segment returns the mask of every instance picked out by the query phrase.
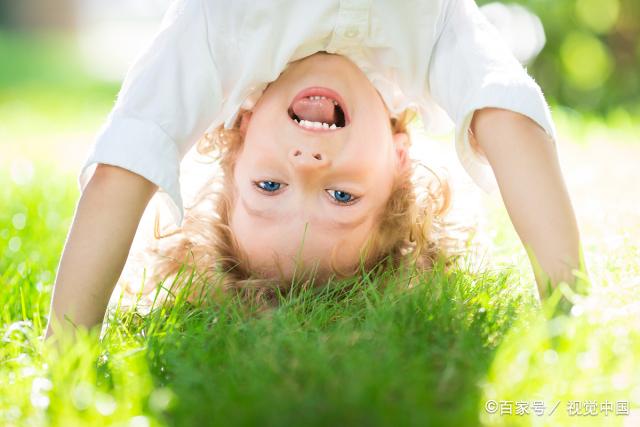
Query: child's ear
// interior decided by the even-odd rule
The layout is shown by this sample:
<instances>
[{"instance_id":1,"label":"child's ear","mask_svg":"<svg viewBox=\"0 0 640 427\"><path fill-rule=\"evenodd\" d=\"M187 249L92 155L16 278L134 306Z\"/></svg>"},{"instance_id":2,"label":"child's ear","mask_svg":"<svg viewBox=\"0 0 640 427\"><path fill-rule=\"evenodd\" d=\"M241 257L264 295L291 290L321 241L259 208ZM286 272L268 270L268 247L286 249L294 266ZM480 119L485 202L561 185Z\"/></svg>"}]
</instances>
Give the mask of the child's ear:
<instances>
[{"instance_id":1,"label":"child's ear","mask_svg":"<svg viewBox=\"0 0 640 427\"><path fill-rule=\"evenodd\" d=\"M397 132L393 136L395 151L398 160L399 170L405 170L409 165L409 155L408 151L410 146L410 140L408 134L404 132Z\"/></svg>"},{"instance_id":2,"label":"child's ear","mask_svg":"<svg viewBox=\"0 0 640 427\"><path fill-rule=\"evenodd\" d=\"M248 110L244 110L241 112L240 123L240 128L239 128L242 135L245 136L252 115L252 111Z\"/></svg>"}]
</instances>

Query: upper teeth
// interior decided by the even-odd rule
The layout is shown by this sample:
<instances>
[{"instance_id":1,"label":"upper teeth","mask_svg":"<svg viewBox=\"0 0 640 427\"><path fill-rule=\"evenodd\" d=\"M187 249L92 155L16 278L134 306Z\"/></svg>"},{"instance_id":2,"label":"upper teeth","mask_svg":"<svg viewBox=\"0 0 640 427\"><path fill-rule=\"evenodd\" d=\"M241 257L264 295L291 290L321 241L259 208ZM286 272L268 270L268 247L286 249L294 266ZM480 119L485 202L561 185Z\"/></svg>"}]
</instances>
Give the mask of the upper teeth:
<instances>
[{"instance_id":1,"label":"upper teeth","mask_svg":"<svg viewBox=\"0 0 640 427\"><path fill-rule=\"evenodd\" d=\"M299 121L295 119L293 120L299 125L306 128L317 129L321 128L326 129L335 129L337 128L336 124L332 124L330 125L326 123L322 122L315 122L304 120L304 119Z\"/></svg>"},{"instance_id":2,"label":"upper teeth","mask_svg":"<svg viewBox=\"0 0 640 427\"><path fill-rule=\"evenodd\" d=\"M324 96L309 96L308 99L315 100L326 99L330 99L336 107L338 105L337 101L334 100L326 97Z\"/></svg>"}]
</instances>

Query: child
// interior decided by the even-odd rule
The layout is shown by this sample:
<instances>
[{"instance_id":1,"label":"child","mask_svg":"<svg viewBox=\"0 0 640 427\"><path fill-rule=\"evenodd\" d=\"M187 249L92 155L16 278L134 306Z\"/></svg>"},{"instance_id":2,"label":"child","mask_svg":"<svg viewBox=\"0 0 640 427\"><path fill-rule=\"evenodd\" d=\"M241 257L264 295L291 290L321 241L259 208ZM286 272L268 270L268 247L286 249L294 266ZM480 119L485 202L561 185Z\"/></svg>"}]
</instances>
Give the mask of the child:
<instances>
[{"instance_id":1,"label":"child","mask_svg":"<svg viewBox=\"0 0 640 427\"><path fill-rule=\"evenodd\" d=\"M199 141L197 147L200 154L211 155L221 166L221 176L215 176L202 186L195 201L186 211L182 227L163 236L159 233L156 215L155 237L162 240L146 249L153 257L143 257L142 264L151 274L142 293L154 298L152 291L160 280L172 278L185 265L223 285L264 302L274 302L275 288L289 289L293 279L323 284L332 276L339 278L354 276L361 269L369 270L383 261L390 261L394 268L405 262L427 270L436 259L451 252L457 240L444 233L452 227L442 221L451 201L447 182L434 175L420 176L406 154L409 143L408 126L413 116L409 110L391 120L379 96L358 68L341 56L317 53L290 65L276 81L269 86L251 111L242 109L232 129L220 128ZM345 116L344 123L353 133L344 143L338 133L322 142L323 131L304 131L309 122L304 119L299 120L293 111L303 115L323 112L314 109L316 105L329 104L326 100L297 96L291 111L282 116L282 110L268 107L288 83L323 67L333 70L342 69L341 76L354 78L350 89L363 89L350 108L368 116L366 106L376 106L381 117L376 126L369 126L355 115ZM265 169L274 176L287 177L286 182L258 179ZM304 147L304 136L312 141L306 147L315 149L308 157L295 147ZM134 290L124 283L126 294L133 296L139 291L139 281L134 279ZM331 181L342 188L359 187L358 195L332 188ZM289 128L292 138L281 138L290 120L297 124ZM341 129L342 123L338 120L325 128ZM268 129L275 130L279 138L269 138ZM331 103L328 108L332 114L339 108Z\"/></svg>"},{"instance_id":2,"label":"child","mask_svg":"<svg viewBox=\"0 0 640 427\"><path fill-rule=\"evenodd\" d=\"M212 145L219 147L225 181L211 228L196 228L185 220L181 253L200 238L198 263L228 264L245 277L288 280L298 268L315 270L322 280L333 272L348 276L362 259L371 263L387 255L400 259L412 243L414 257L433 258L437 250L430 233L428 217L443 213L447 192L433 193L426 215L411 215L417 209L412 186L407 183L412 170L407 154L409 140L402 123L409 109L418 110L428 129L436 125L440 106L456 124L456 148L462 164L479 185L488 190L493 172L512 220L532 260L541 296L546 296L548 285L572 280L572 269L579 267L579 240L576 222L559 167L554 143L555 132L543 94L501 41L472 0L437 0L397 3L385 0L265 1L176 0L154 41L129 71L116 104L80 174L81 197L60 264L52 304L52 318L89 326L101 322L108 299L124 265L140 217L151 196L160 188L178 226L183 225L182 202L178 183L179 161L203 133L213 134ZM217 242L208 253L206 242Z\"/></svg>"}]
</instances>

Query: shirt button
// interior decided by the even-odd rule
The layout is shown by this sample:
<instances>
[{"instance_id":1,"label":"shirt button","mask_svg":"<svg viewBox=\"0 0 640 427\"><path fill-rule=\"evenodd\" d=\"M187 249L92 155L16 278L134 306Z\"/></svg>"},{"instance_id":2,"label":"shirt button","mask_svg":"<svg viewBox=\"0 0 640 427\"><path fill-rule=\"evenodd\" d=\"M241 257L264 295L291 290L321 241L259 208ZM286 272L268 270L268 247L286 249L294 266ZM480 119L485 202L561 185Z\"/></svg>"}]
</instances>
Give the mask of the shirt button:
<instances>
[{"instance_id":1,"label":"shirt button","mask_svg":"<svg viewBox=\"0 0 640 427\"><path fill-rule=\"evenodd\" d=\"M355 27L350 27L344 32L345 37L349 38L353 38L357 36L359 34L359 30Z\"/></svg>"}]
</instances>

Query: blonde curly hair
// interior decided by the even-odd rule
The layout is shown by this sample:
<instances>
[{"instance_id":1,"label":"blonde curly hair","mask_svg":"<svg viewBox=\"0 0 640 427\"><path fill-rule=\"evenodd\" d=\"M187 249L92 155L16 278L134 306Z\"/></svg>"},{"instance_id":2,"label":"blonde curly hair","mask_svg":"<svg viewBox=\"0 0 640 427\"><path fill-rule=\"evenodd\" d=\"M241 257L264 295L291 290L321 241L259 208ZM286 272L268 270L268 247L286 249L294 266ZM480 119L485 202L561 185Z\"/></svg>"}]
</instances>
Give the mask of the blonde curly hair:
<instances>
[{"instance_id":1,"label":"blonde curly hair","mask_svg":"<svg viewBox=\"0 0 640 427\"><path fill-rule=\"evenodd\" d=\"M206 134L196 145L199 154L219 163L221 174L207 181L200 190L191 206L186 208L182 227L168 233L161 233L156 215L155 242L145 250L151 257L151 274L148 280L154 283L172 278L185 270L195 275L204 277L201 284L208 295L213 290L232 291L240 296L273 305L277 291L291 290L292 281L274 280L257 277L250 269L248 260L235 238L230 225L230 221L234 198L233 172L235 163L244 143L240 128L242 110L231 130L221 126ZM378 266L392 267L414 266L421 270L429 270L437 259L451 260L456 254L452 252L456 242L446 234L448 223L443 219L450 206L451 194L448 182L420 163L412 160L409 168L395 180L391 195L376 222L370 238L361 251L361 264L352 271L338 271L332 262L334 276L339 279L356 275L359 270L366 272ZM397 117L389 119L392 133L406 132L410 137L410 124L418 117L413 110L407 109ZM322 286L310 276L301 280L312 286ZM197 288L202 295L203 288Z\"/></svg>"}]
</instances>

